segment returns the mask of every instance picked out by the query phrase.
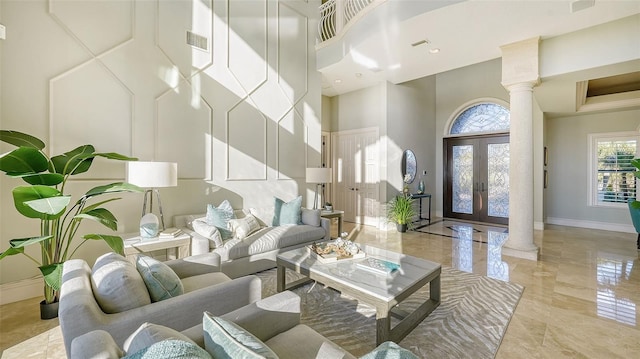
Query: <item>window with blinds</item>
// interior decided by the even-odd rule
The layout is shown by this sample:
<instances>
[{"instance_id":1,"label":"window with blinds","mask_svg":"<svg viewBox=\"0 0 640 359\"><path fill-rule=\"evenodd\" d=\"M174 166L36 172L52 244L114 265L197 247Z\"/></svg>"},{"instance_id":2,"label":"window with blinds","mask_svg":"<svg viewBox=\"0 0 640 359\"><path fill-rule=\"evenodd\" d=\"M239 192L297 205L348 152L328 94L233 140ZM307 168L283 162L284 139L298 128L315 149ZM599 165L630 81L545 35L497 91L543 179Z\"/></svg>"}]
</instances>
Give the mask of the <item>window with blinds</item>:
<instances>
[{"instance_id":1,"label":"window with blinds","mask_svg":"<svg viewBox=\"0 0 640 359\"><path fill-rule=\"evenodd\" d=\"M634 174L636 168L631 165L631 161L638 156L638 134L619 133L617 134L603 134L591 135L592 139L591 149L592 155L592 167L591 205L618 206L626 206L628 199L636 199L636 178Z\"/></svg>"}]
</instances>

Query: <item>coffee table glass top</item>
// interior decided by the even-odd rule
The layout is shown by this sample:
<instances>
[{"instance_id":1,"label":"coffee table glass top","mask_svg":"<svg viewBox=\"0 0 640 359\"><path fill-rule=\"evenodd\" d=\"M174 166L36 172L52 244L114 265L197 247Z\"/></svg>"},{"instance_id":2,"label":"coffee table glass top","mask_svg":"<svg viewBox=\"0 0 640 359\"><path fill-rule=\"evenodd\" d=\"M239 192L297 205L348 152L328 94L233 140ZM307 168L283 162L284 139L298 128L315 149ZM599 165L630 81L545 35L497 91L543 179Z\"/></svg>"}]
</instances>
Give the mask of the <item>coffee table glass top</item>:
<instances>
[{"instance_id":1,"label":"coffee table glass top","mask_svg":"<svg viewBox=\"0 0 640 359\"><path fill-rule=\"evenodd\" d=\"M328 278L345 286L354 288L362 292L385 301L393 300L396 296L422 279L435 272L440 272L441 268L440 264L411 256L365 245L359 245L368 256L364 259L348 259L330 263L321 263L311 256L307 247L303 247L278 254L278 261L286 262L289 266L293 265L309 272ZM378 271L366 269L363 266L368 258L378 258L399 265L398 269L388 273L383 273Z\"/></svg>"}]
</instances>

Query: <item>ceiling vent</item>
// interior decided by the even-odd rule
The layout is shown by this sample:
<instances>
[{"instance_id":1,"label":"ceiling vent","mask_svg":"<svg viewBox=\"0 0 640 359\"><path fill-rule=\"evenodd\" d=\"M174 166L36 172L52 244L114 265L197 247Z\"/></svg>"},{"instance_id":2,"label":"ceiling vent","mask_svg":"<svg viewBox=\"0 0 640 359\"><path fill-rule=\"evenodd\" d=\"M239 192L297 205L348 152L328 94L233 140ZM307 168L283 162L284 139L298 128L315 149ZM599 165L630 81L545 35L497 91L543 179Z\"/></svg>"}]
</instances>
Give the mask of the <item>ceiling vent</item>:
<instances>
[{"instance_id":1,"label":"ceiling vent","mask_svg":"<svg viewBox=\"0 0 640 359\"><path fill-rule=\"evenodd\" d=\"M210 50L208 48L208 38L204 36L199 35L187 30L186 35L187 44L202 50L206 51Z\"/></svg>"}]
</instances>

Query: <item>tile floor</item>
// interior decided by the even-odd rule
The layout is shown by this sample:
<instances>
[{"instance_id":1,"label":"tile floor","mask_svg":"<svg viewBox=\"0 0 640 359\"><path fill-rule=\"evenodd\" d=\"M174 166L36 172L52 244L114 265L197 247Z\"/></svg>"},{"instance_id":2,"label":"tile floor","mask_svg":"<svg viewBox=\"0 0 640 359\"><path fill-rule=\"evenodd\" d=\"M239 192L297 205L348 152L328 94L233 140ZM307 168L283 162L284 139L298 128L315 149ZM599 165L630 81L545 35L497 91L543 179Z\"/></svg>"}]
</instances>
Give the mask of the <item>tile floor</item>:
<instances>
[{"instance_id":1,"label":"tile floor","mask_svg":"<svg viewBox=\"0 0 640 359\"><path fill-rule=\"evenodd\" d=\"M358 242L371 244L435 261L462 270L522 284L526 288L508 328L496 358L637 358L640 353L640 263L635 243L636 235L632 234L549 225L545 231L535 231L535 242L540 248L541 257L538 262L519 259L501 255L499 250L505 235L501 229L484 228L479 232L459 227L460 223L439 222L422 229L435 234L412 231L402 234L395 232L381 232L374 228L344 223L350 238ZM2 358L64 358L64 350L57 320L43 321L39 319L38 305L39 298L0 306L0 347L3 351Z\"/></svg>"}]
</instances>

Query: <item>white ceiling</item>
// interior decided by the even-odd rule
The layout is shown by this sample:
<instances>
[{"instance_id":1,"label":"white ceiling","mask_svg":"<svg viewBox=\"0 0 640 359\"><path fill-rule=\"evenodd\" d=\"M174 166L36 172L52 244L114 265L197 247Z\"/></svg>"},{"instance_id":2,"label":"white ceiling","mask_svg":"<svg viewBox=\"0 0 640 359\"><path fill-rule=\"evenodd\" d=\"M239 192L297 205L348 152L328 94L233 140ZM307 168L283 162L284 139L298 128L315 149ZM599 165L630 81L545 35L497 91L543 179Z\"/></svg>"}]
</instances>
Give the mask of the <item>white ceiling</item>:
<instances>
[{"instance_id":1,"label":"white ceiling","mask_svg":"<svg viewBox=\"0 0 640 359\"><path fill-rule=\"evenodd\" d=\"M316 47L318 68L322 75L322 94L328 96L333 96L374 85L383 81L388 81L395 84L501 57L500 46L539 36L545 39L612 21L640 13L640 0L621 1L609 0L596 0L593 6L575 12L571 11L573 1L557 0L538 1L528 0L479 0L467 1L387 0L369 12L340 36L320 44ZM580 0L575 5L588 5L594 0ZM430 43L416 46L410 45L425 39ZM433 55L428 51L433 48L441 49L439 53Z\"/></svg>"}]
</instances>

